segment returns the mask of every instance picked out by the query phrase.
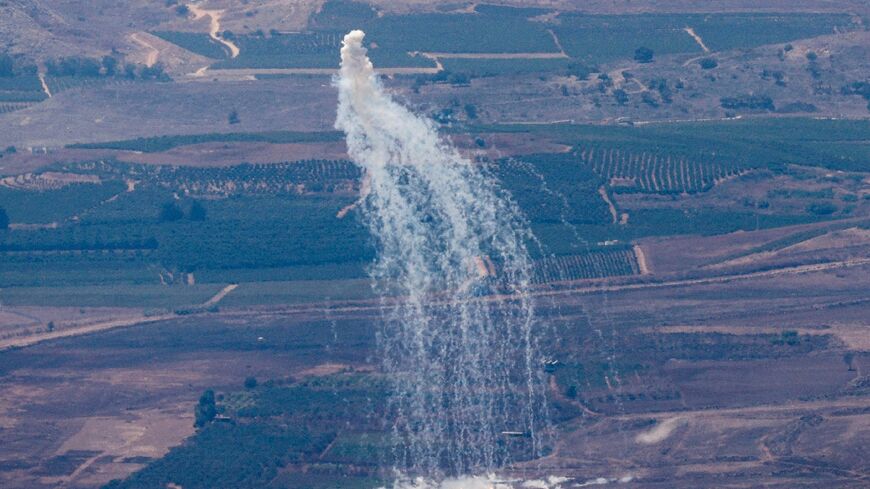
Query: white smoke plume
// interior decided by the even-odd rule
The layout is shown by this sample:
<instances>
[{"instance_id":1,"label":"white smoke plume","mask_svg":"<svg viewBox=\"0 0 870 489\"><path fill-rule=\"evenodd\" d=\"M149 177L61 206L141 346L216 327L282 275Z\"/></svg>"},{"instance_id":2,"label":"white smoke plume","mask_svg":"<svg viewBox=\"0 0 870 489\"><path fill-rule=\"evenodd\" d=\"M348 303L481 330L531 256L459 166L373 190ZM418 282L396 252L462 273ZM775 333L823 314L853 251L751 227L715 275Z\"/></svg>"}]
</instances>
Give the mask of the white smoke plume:
<instances>
[{"instance_id":1,"label":"white smoke plume","mask_svg":"<svg viewBox=\"0 0 870 489\"><path fill-rule=\"evenodd\" d=\"M356 30L346 35L341 50L341 70L335 81L339 94L336 128L345 132L350 158L364 170L364 181L359 210L374 239L378 253L370 271L376 290L403 298L397 301L384 300L384 323L378 336L384 369L394 383L388 415L399 447L392 461L398 469L433 480L492 472L518 455L527 458L541 455L543 420L546 416L545 383L537 347L538 327L529 290L532 265L525 244L533 238L517 208L486 169L467 160L441 138L430 120L417 116L392 99L379 81L363 44L364 32Z\"/></svg>"}]
</instances>

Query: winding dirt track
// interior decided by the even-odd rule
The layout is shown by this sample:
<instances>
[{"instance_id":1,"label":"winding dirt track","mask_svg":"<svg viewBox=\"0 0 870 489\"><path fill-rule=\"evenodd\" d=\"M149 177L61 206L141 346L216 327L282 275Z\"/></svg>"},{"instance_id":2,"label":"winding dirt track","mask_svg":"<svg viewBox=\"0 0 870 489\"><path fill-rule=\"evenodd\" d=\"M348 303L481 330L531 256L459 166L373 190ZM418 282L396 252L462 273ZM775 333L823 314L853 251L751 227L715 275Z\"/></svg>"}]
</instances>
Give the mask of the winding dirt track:
<instances>
[{"instance_id":1,"label":"winding dirt track","mask_svg":"<svg viewBox=\"0 0 870 489\"><path fill-rule=\"evenodd\" d=\"M134 33L130 35L131 40L148 50L148 55L147 53L145 64L147 67L151 67L155 65L158 59L159 55L159 50L146 40L141 37L139 33Z\"/></svg>"},{"instance_id":2,"label":"winding dirt track","mask_svg":"<svg viewBox=\"0 0 870 489\"><path fill-rule=\"evenodd\" d=\"M210 30L209 34L212 39L228 48L232 59L239 55L240 49L233 42L226 39L219 35L220 29L221 27L220 20L224 12L223 10L208 10L193 4L188 4L189 11L194 14L194 21L206 16L210 17Z\"/></svg>"}]
</instances>

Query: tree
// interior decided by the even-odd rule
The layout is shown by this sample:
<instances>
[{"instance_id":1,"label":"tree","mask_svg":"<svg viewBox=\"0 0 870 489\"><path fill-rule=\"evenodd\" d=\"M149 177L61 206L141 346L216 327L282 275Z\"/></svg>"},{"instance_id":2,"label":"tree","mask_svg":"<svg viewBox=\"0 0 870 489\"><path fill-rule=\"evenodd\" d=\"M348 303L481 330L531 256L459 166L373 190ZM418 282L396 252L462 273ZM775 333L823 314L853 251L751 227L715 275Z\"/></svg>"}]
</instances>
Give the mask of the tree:
<instances>
[{"instance_id":1,"label":"tree","mask_svg":"<svg viewBox=\"0 0 870 489\"><path fill-rule=\"evenodd\" d=\"M190 11L188 6L186 5L178 5L175 9L176 14L180 16L186 17L189 13Z\"/></svg>"},{"instance_id":2,"label":"tree","mask_svg":"<svg viewBox=\"0 0 870 489\"><path fill-rule=\"evenodd\" d=\"M194 200L191 205L188 218L193 221L205 221L207 217L207 212L204 206L198 201Z\"/></svg>"},{"instance_id":3,"label":"tree","mask_svg":"<svg viewBox=\"0 0 870 489\"><path fill-rule=\"evenodd\" d=\"M135 79L136 77L136 67L135 65L131 63L127 63L124 67L124 76L129 79Z\"/></svg>"},{"instance_id":4,"label":"tree","mask_svg":"<svg viewBox=\"0 0 870 489\"><path fill-rule=\"evenodd\" d=\"M47 325L47 331L50 332L54 331L55 327L55 323L53 321L49 321Z\"/></svg>"},{"instance_id":5,"label":"tree","mask_svg":"<svg viewBox=\"0 0 870 489\"><path fill-rule=\"evenodd\" d=\"M571 385L566 389L565 396L571 399L575 399L576 398L578 393L576 385Z\"/></svg>"},{"instance_id":6,"label":"tree","mask_svg":"<svg viewBox=\"0 0 870 489\"><path fill-rule=\"evenodd\" d=\"M9 219L7 214L4 208L0 207L0 230L7 230L9 226Z\"/></svg>"},{"instance_id":7,"label":"tree","mask_svg":"<svg viewBox=\"0 0 870 489\"><path fill-rule=\"evenodd\" d=\"M629 100L629 96L625 90L621 89L617 89L613 91L613 95L619 105L625 105Z\"/></svg>"},{"instance_id":8,"label":"tree","mask_svg":"<svg viewBox=\"0 0 870 489\"><path fill-rule=\"evenodd\" d=\"M14 76L14 63L13 59L10 55L6 54L0 54L0 77L10 77Z\"/></svg>"},{"instance_id":9,"label":"tree","mask_svg":"<svg viewBox=\"0 0 870 489\"><path fill-rule=\"evenodd\" d=\"M237 110L233 109L228 115L228 123L231 124L236 124L240 122L240 119Z\"/></svg>"},{"instance_id":10,"label":"tree","mask_svg":"<svg viewBox=\"0 0 870 489\"><path fill-rule=\"evenodd\" d=\"M215 402L215 396L213 391L209 389L205 391L201 396L198 403L195 408L195 420L194 427L201 428L214 419L217 413Z\"/></svg>"},{"instance_id":11,"label":"tree","mask_svg":"<svg viewBox=\"0 0 870 489\"><path fill-rule=\"evenodd\" d=\"M699 61L699 66L700 64L701 68L707 70L715 68L718 66L718 62L715 59L711 58L704 58Z\"/></svg>"},{"instance_id":12,"label":"tree","mask_svg":"<svg viewBox=\"0 0 870 489\"><path fill-rule=\"evenodd\" d=\"M176 202L170 201L163 204L160 211L159 216L159 220L162 222L167 222L176 221L182 219L184 216L183 212Z\"/></svg>"},{"instance_id":13,"label":"tree","mask_svg":"<svg viewBox=\"0 0 870 489\"><path fill-rule=\"evenodd\" d=\"M635 50L634 59L640 63L649 63L653 61L654 51L648 48L644 47L640 47Z\"/></svg>"},{"instance_id":14,"label":"tree","mask_svg":"<svg viewBox=\"0 0 870 489\"><path fill-rule=\"evenodd\" d=\"M118 61L116 58L107 55L102 58L102 64L105 71L106 76L113 76L117 73Z\"/></svg>"},{"instance_id":15,"label":"tree","mask_svg":"<svg viewBox=\"0 0 870 489\"><path fill-rule=\"evenodd\" d=\"M464 109L469 120L470 119L476 119L477 117L477 109L475 105L471 104L465 104Z\"/></svg>"},{"instance_id":16,"label":"tree","mask_svg":"<svg viewBox=\"0 0 870 489\"><path fill-rule=\"evenodd\" d=\"M844 362L847 366L849 371L854 371L855 369L853 365L854 354L852 352L848 352L843 355L843 360Z\"/></svg>"},{"instance_id":17,"label":"tree","mask_svg":"<svg viewBox=\"0 0 870 489\"><path fill-rule=\"evenodd\" d=\"M247 389L252 389L256 387L258 383L256 378L252 376L250 376L245 379L244 383L244 387Z\"/></svg>"}]
</instances>

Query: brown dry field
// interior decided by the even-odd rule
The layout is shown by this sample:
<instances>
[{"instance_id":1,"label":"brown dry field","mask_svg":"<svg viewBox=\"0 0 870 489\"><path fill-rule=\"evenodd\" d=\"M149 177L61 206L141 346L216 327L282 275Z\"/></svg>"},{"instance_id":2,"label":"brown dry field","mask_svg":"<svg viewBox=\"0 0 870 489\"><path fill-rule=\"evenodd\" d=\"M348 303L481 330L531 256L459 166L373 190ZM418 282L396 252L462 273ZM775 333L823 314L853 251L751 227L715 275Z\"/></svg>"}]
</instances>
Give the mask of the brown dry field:
<instances>
[{"instance_id":1,"label":"brown dry field","mask_svg":"<svg viewBox=\"0 0 870 489\"><path fill-rule=\"evenodd\" d=\"M611 376L607 385L584 386L581 405L588 413L563 424L554 453L529 470L569 475L579 480L632 477L636 488L753 487L762 479L771 487L864 487L870 468L856 452L870 434L870 400L865 386L870 366L868 335L870 264L839 269L784 275L755 275L727 281L599 291L587 289L540 298L541 316L548 318L560 340L552 352L557 358L575 351L612 355L619 364L652 361L650 370ZM93 487L130 472L192 434L191 415L197 397L206 388L237 391L248 374L263 379L326 375L354 368L369 371L377 306L366 302L345 304L234 309L51 341L0 354L0 486L13 488L74 487ZM648 349L618 345L668 344L716 333L761 344L789 329L825 342L801 354L779 350L734 357L697 358L676 349L673 358L645 356ZM606 401L607 396L663 391L680 393L677 399ZM559 392L564 386L554 384L553 402L570 402ZM845 351L854 352L853 370L847 369L842 357Z\"/></svg>"}]
</instances>

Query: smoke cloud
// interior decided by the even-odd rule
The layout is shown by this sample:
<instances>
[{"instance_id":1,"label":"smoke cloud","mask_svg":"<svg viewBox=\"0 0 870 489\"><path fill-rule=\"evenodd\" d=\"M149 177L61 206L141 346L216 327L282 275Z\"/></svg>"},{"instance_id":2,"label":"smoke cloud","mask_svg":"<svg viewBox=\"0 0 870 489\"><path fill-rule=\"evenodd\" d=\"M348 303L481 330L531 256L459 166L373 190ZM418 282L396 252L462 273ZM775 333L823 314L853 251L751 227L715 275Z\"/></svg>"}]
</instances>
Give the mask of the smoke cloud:
<instances>
[{"instance_id":1,"label":"smoke cloud","mask_svg":"<svg viewBox=\"0 0 870 489\"><path fill-rule=\"evenodd\" d=\"M349 156L365 173L358 212L374 239L379 254L369 270L375 287L384 296L402 296L400 301L383 299L384 317L379 336L379 350L385 371L394 383L388 415L399 447L392 460L397 469L432 480L494 472L518 454L525 458L541 455L546 414L545 381L537 346L538 324L529 292L531 265L526 245L533 238L521 213L486 168L468 161L441 139L433 123L398 104L381 85L363 44L364 32L356 30L346 34L341 51L341 69L335 81L340 96L335 127L345 132ZM441 485L441 489L491 487L472 477L459 486Z\"/></svg>"}]
</instances>

